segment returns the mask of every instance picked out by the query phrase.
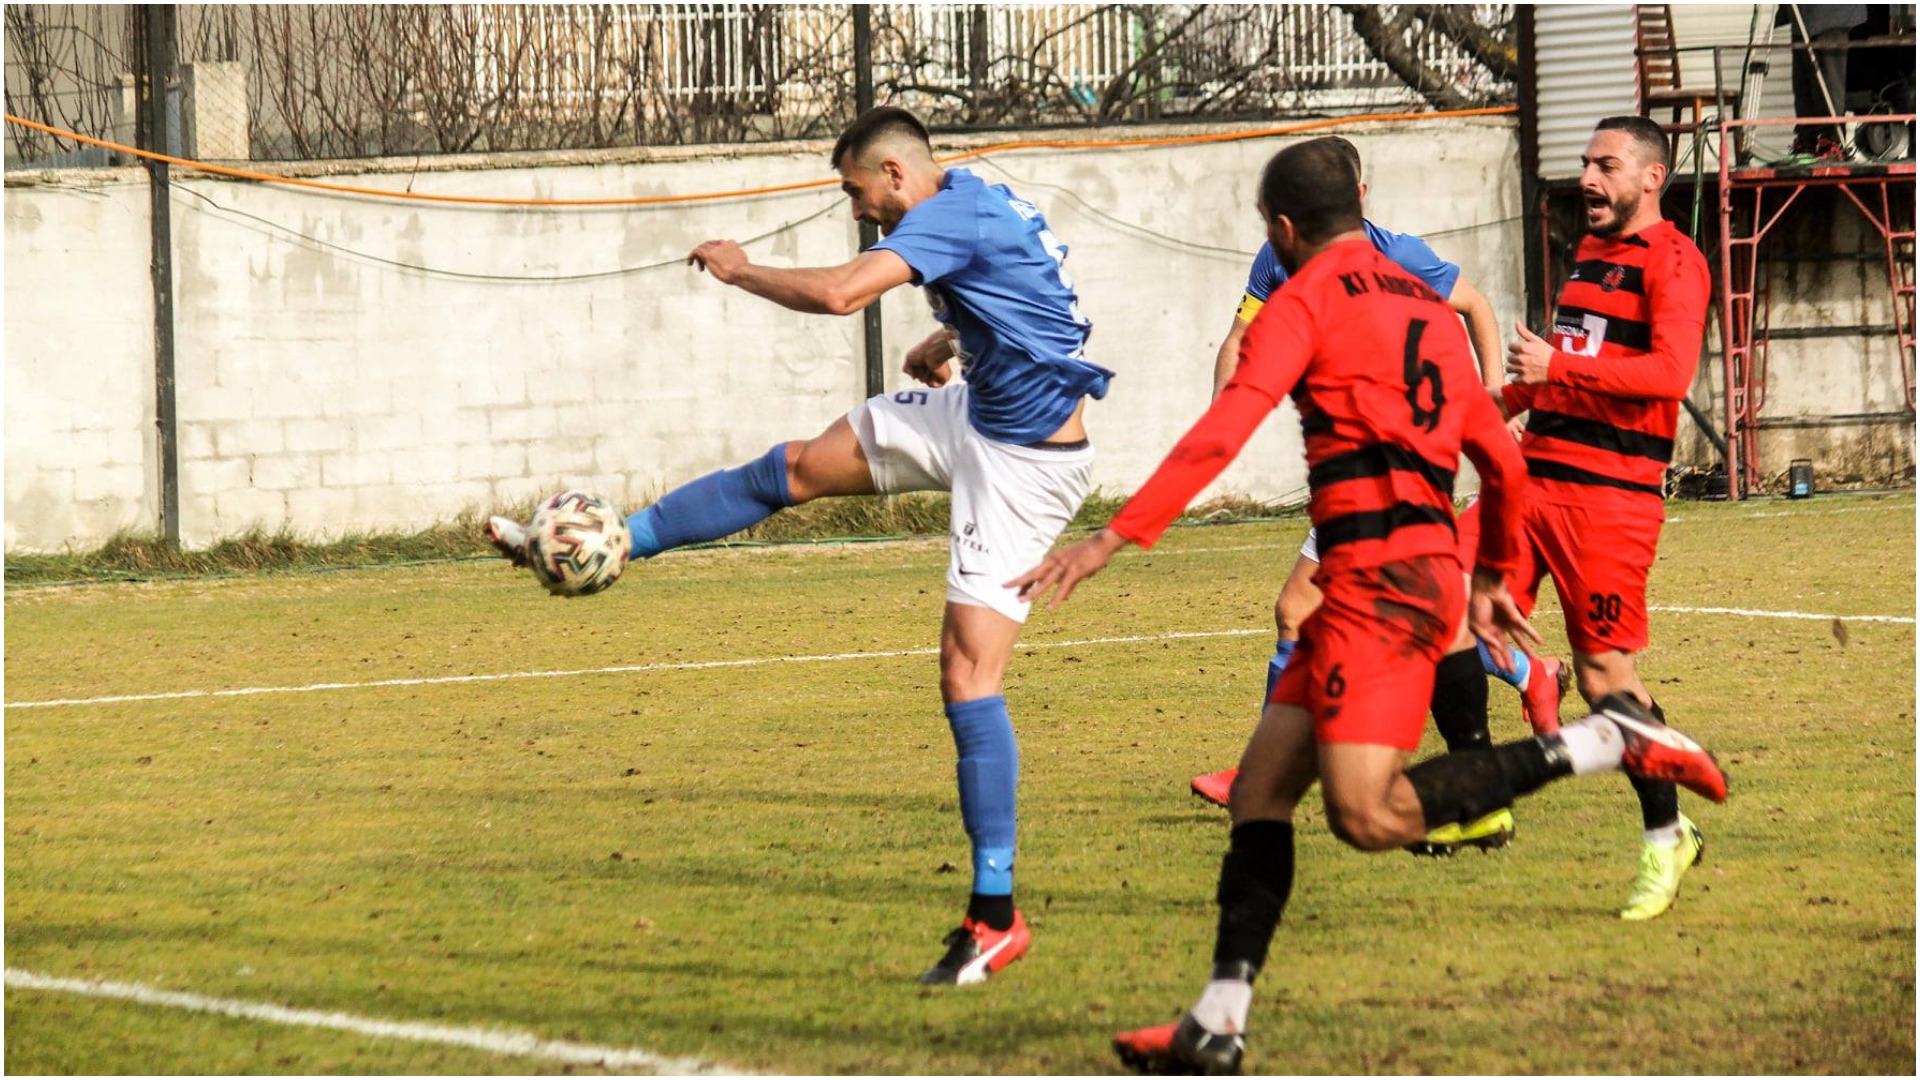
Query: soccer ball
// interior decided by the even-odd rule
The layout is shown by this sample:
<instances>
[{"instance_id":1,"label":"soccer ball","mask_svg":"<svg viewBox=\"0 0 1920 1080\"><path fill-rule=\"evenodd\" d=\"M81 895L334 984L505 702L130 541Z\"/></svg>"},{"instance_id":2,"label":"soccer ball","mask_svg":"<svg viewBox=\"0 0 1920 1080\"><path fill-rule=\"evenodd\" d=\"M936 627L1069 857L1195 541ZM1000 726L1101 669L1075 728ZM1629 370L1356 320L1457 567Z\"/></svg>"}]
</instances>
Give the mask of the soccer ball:
<instances>
[{"instance_id":1,"label":"soccer ball","mask_svg":"<svg viewBox=\"0 0 1920 1080\"><path fill-rule=\"evenodd\" d=\"M607 500L579 491L566 491L547 500L536 511L527 532L526 553L535 576L552 594L570 597L592 595L615 584L628 562L631 544L630 533L622 514Z\"/></svg>"}]
</instances>

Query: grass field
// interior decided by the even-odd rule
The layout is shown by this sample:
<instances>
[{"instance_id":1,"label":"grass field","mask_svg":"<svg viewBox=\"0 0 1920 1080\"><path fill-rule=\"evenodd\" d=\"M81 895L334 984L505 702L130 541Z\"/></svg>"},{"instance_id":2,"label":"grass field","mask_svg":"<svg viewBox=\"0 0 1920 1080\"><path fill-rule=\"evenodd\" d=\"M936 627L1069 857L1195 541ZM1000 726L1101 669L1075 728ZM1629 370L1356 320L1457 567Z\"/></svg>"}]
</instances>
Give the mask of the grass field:
<instances>
[{"instance_id":1,"label":"grass field","mask_svg":"<svg viewBox=\"0 0 1920 1080\"><path fill-rule=\"evenodd\" d=\"M558 1061L23 987L19 973L118 983L381 1020L510 1031L771 1073L1096 1073L1113 1071L1111 1031L1176 1016L1205 978L1225 817L1186 795L1188 776L1233 763L1262 685L1270 605L1304 523L1177 529L1155 553L1126 555L1061 611L1034 618L1007 689L1023 748L1020 899L1035 931L1033 953L981 989L930 993L913 984L961 912L968 876L934 662L945 542L707 552L663 557L591 600L555 601L494 562L6 592L6 1070L36 1073L562 1072ZM1295 895L1255 1000L1250 1072L1911 1073L1915 1066L1915 503L1903 496L1674 507L1652 588L1655 642L1644 669L1674 721L1716 749L1734 781L1727 805L1684 804L1708 834L1706 856L1671 915L1645 926L1617 922L1638 847L1639 818L1621 777L1562 782L1523 804L1513 848L1441 862L1354 854L1327 836L1317 806L1305 815ZM103 702L89 699L318 684L332 689ZM1520 735L1517 698L1494 688L1496 736ZM1900 618L1890 622L1714 613L1700 608ZM535 672L575 673L475 681L411 681ZM1550 601L1538 622L1552 642L1561 628Z\"/></svg>"}]
</instances>

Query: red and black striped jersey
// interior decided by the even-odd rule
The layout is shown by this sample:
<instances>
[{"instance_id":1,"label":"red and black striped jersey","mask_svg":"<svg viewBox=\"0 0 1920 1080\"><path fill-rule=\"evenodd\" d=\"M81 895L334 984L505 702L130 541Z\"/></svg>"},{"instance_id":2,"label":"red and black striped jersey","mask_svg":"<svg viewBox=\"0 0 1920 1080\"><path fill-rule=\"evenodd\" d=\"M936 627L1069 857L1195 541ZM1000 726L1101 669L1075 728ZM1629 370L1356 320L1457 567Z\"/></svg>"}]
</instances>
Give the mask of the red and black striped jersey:
<instances>
[{"instance_id":1,"label":"red and black striped jersey","mask_svg":"<svg viewBox=\"0 0 1920 1080\"><path fill-rule=\"evenodd\" d=\"M1671 459L1680 401L1686 396L1697 368L1710 294L1708 264L1698 248L1670 222L1662 221L1636 234L1607 238L1588 235L1579 244L1571 276L1561 290L1549 340L1555 348L1546 385L1506 385L1502 395L1510 412L1530 411L1522 451L1534 483L1533 498L1547 502L1660 513L1661 485Z\"/></svg>"},{"instance_id":2,"label":"red and black striped jersey","mask_svg":"<svg viewBox=\"0 0 1920 1080\"><path fill-rule=\"evenodd\" d=\"M1483 524L1479 564L1505 574L1516 564L1525 480L1522 459L1484 388L1458 317L1433 290L1361 239L1337 243L1315 256L1260 310L1244 334L1237 371L1208 410L1110 525L1118 534L1143 547L1150 546L1183 508L1229 464L1266 416L1290 393L1302 418L1314 523L1323 567L1334 571L1456 551L1452 495L1460 455L1464 449L1483 477Z\"/></svg>"}]
</instances>

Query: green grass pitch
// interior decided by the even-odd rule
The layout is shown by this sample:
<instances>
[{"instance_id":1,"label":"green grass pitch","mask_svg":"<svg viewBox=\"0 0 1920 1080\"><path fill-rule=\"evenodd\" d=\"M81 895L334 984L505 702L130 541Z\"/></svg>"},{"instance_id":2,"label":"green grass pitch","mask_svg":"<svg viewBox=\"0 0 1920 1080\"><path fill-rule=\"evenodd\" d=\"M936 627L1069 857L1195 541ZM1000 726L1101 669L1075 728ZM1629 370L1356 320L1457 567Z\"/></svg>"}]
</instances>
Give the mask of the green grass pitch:
<instances>
[{"instance_id":1,"label":"green grass pitch","mask_svg":"<svg viewBox=\"0 0 1920 1080\"><path fill-rule=\"evenodd\" d=\"M1112 1031L1174 1018L1205 978L1225 817L1188 796L1187 778L1234 762L1262 687L1271 603L1305 523L1178 529L1155 552L1126 554L1062 610L1035 616L1007 686L1023 752L1019 897L1034 929L1033 952L982 988L932 993L914 984L961 913L968 877L934 657L946 554L943 541L690 553L635 567L606 595L561 602L494 562L6 592L5 934L8 969L395 1021L505 1030L775 1073L1096 1073L1113 1071ZM1439 862L1351 852L1328 836L1317 804L1304 814L1296 893L1257 989L1248 1068L1256 1072L1911 1073L1915 1062L1915 515L1912 495L1674 507L1653 579L1654 641L1643 670L1674 721L1716 750L1733 778L1727 805L1683 804L1707 833L1706 856L1669 916L1641 926L1618 922L1639 841L1638 814L1622 777L1566 781L1521 804L1512 848ZM546 1060L8 986L4 1066L30 1073L561 1072ZM338 689L21 708L23 702L326 683ZM1902 618L1845 622L1680 610L1700 607ZM615 667L641 670L462 682L366 683ZM1517 697L1493 687L1496 738L1521 734ZM1537 624L1565 651L1549 600Z\"/></svg>"}]
</instances>

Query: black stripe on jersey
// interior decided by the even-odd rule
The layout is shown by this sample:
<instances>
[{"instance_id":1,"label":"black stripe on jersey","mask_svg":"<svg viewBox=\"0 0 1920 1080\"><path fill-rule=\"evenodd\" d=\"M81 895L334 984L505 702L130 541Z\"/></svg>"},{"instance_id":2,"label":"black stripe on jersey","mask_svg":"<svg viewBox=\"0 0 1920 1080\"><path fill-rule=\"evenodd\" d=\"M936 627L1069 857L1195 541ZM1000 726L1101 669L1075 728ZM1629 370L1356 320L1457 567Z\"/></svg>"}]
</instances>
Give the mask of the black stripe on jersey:
<instances>
[{"instance_id":1,"label":"black stripe on jersey","mask_svg":"<svg viewBox=\"0 0 1920 1080\"><path fill-rule=\"evenodd\" d=\"M1335 517L1324 523L1316 523L1315 529L1319 550L1322 556L1343 544L1360 541L1384 539L1400 528L1423 525L1446 525L1451 531L1455 528L1453 516L1449 511L1441 508L1404 503L1398 503L1385 510L1359 512Z\"/></svg>"},{"instance_id":2,"label":"black stripe on jersey","mask_svg":"<svg viewBox=\"0 0 1920 1080\"><path fill-rule=\"evenodd\" d=\"M1578 261L1574 266L1569 279L1598 286L1605 292L1619 291L1637 295L1645 295L1644 278L1645 272L1643 267L1622 264L1600 259Z\"/></svg>"},{"instance_id":3,"label":"black stripe on jersey","mask_svg":"<svg viewBox=\"0 0 1920 1080\"><path fill-rule=\"evenodd\" d=\"M1659 497L1663 494L1660 486L1642 484L1593 472L1559 462L1528 458L1527 463L1528 472L1531 477L1592 486L1608 487L1649 494Z\"/></svg>"},{"instance_id":4,"label":"black stripe on jersey","mask_svg":"<svg viewBox=\"0 0 1920 1080\"><path fill-rule=\"evenodd\" d=\"M1401 446L1383 443L1367 446L1329 458L1309 468L1308 481L1311 489L1318 490L1324 486L1344 481L1382 476L1391 471L1414 473L1424 479L1441 498L1452 500L1456 473L1436 466Z\"/></svg>"},{"instance_id":5,"label":"black stripe on jersey","mask_svg":"<svg viewBox=\"0 0 1920 1080\"><path fill-rule=\"evenodd\" d=\"M1304 436L1311 436L1329 434L1334 430L1334 422L1331 416L1323 410L1309 405L1301 410L1302 431Z\"/></svg>"},{"instance_id":6,"label":"black stripe on jersey","mask_svg":"<svg viewBox=\"0 0 1920 1080\"><path fill-rule=\"evenodd\" d=\"M1642 353L1651 351L1651 327L1646 323L1603 312L1562 304L1557 308L1555 323L1575 327L1583 327L1585 316L1590 315L1605 322L1605 341L1625 349Z\"/></svg>"},{"instance_id":7,"label":"black stripe on jersey","mask_svg":"<svg viewBox=\"0 0 1920 1080\"><path fill-rule=\"evenodd\" d=\"M1649 459L1665 465L1671 462L1674 444L1672 439L1619 427L1602 421L1537 409L1530 410L1527 431L1532 435L1557 439L1624 455Z\"/></svg>"}]
</instances>

